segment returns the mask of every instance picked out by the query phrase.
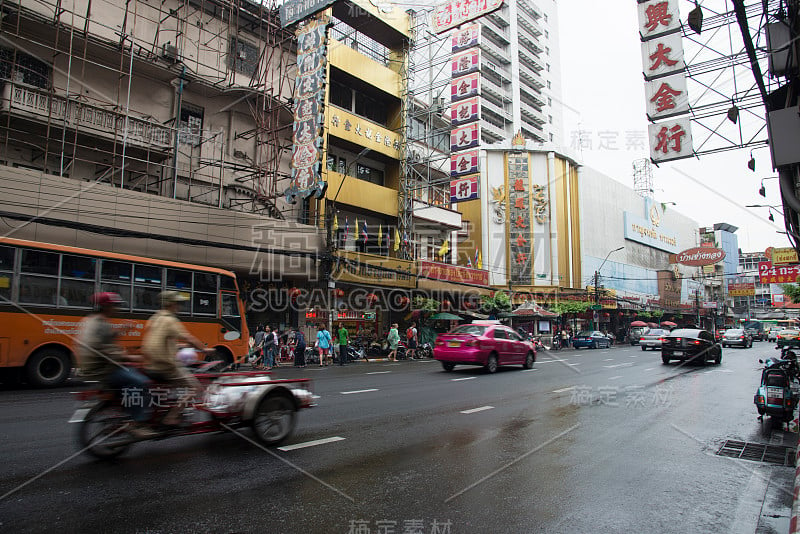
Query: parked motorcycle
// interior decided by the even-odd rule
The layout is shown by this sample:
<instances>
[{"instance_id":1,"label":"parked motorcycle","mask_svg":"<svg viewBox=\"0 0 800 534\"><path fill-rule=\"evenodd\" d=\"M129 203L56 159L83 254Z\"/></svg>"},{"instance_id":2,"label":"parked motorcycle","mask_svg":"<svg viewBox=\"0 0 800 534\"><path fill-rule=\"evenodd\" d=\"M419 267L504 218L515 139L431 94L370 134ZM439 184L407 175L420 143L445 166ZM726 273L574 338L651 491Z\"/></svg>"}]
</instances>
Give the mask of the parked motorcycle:
<instances>
[{"instance_id":1,"label":"parked motorcycle","mask_svg":"<svg viewBox=\"0 0 800 534\"><path fill-rule=\"evenodd\" d=\"M422 343L416 350L416 358L421 359L428 359L433 357L433 346L429 343Z\"/></svg>"},{"instance_id":2,"label":"parked motorcycle","mask_svg":"<svg viewBox=\"0 0 800 534\"><path fill-rule=\"evenodd\" d=\"M84 404L73 413L69 422L77 424L78 442L83 451L98 458L113 458L123 453L136 442L152 439L157 440L188 435L251 427L256 437L265 445L275 445L289 437L295 427L298 410L314 406L309 379L271 380L268 372L258 371L236 372L208 372L221 362L207 362L195 369L195 375L202 387L195 400L184 412L182 424L176 427L163 425L161 421L174 405L168 398L155 404L148 426L154 435L146 438L137 437L133 431L133 421L124 404L132 400L117 392L94 389L76 392L75 396ZM151 393L159 389L165 392L169 391L167 385L153 384L150 389Z\"/></svg>"},{"instance_id":3,"label":"parked motorcycle","mask_svg":"<svg viewBox=\"0 0 800 534\"><path fill-rule=\"evenodd\" d=\"M794 410L796 406L796 400L791 388L791 377L788 368L789 364L787 360L768 359L767 361L759 360L764 366L762 371L761 382L754 397L755 402L759 416L768 415L782 422L787 423L792 420Z\"/></svg>"}]
</instances>

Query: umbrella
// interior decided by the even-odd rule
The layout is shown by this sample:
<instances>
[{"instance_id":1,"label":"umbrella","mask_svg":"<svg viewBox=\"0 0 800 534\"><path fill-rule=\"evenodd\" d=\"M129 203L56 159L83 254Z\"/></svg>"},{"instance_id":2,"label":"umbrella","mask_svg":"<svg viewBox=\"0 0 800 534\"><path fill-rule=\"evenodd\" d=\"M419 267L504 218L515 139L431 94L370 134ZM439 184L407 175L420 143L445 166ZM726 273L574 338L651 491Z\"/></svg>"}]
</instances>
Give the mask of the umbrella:
<instances>
[{"instance_id":1,"label":"umbrella","mask_svg":"<svg viewBox=\"0 0 800 534\"><path fill-rule=\"evenodd\" d=\"M676 327L677 325L676 323L669 321L662 321L661 324L663 326L672 327Z\"/></svg>"},{"instance_id":2,"label":"umbrella","mask_svg":"<svg viewBox=\"0 0 800 534\"><path fill-rule=\"evenodd\" d=\"M430 319L435 320L445 320L454 321L463 319L459 316L451 313L441 312L443 313L438 313L432 316Z\"/></svg>"},{"instance_id":3,"label":"umbrella","mask_svg":"<svg viewBox=\"0 0 800 534\"><path fill-rule=\"evenodd\" d=\"M637 320L630 323L630 326L633 327L646 327L647 325L648 324L643 321L641 321Z\"/></svg>"},{"instance_id":4,"label":"umbrella","mask_svg":"<svg viewBox=\"0 0 800 534\"><path fill-rule=\"evenodd\" d=\"M657 323L649 322L647 324L648 327L653 328L657 328L658 326L658 324Z\"/></svg>"}]
</instances>

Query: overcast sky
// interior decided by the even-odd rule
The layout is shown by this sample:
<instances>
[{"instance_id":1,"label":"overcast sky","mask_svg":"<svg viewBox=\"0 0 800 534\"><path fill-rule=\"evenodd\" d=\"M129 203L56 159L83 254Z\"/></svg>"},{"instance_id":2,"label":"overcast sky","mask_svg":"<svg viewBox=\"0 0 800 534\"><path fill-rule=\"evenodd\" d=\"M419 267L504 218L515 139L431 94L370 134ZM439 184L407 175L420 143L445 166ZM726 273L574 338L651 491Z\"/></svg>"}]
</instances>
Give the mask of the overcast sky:
<instances>
[{"instance_id":1,"label":"overcast sky","mask_svg":"<svg viewBox=\"0 0 800 534\"><path fill-rule=\"evenodd\" d=\"M572 144L579 129L585 131L593 142L590 150L586 145L581 152L583 164L590 166L629 186L633 186L632 161L650 156L648 151L625 146L628 132L646 132L647 124L636 2L632 0L599 1L595 0L569 0L559 4L559 13L564 111L565 144ZM777 180L766 180L767 199L758 195L761 178L777 175L772 171L768 147L755 150L756 173L747 168L750 150L740 150L664 164L653 170L655 197L658 201L678 203L668 207L694 219L702 226L710 226L717 222L726 222L738 227L739 247L746 252L762 251L769 246L789 246L786 236L775 232L785 230L780 216L775 214L776 223L770 223L767 219L770 210L764 208L748 209L743 206L750 204L768 204L780 206ZM600 147L599 131L616 140L616 150ZM684 21L693 4L681 1L681 17ZM715 8L725 6L723 0L708 0L704 3ZM752 74L748 71L746 80L739 80L740 85L753 83Z\"/></svg>"}]
</instances>

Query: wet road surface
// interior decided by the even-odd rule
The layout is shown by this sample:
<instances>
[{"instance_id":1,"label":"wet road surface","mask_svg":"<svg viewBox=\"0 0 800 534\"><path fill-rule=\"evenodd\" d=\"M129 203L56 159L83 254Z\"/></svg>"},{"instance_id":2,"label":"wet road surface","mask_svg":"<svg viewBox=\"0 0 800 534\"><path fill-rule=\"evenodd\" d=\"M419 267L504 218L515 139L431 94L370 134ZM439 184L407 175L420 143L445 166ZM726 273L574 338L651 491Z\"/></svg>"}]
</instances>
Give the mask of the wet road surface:
<instances>
[{"instance_id":1,"label":"wet road surface","mask_svg":"<svg viewBox=\"0 0 800 534\"><path fill-rule=\"evenodd\" d=\"M466 366L447 374L437 362L360 363L341 368L276 369L276 378L311 376L320 406L301 412L295 434L279 449L261 450L246 439L252 435L214 434L138 444L116 462L99 462L77 452L73 427L66 422L76 406L68 393L78 385L48 391L7 388L0 392L0 435L5 461L0 464L0 496L24 485L0 501L0 532L287 532L352 533L690 532L787 532L794 468L716 456L725 439L794 446L797 438L767 420L759 423L752 400L760 375L758 358L777 355L771 344L757 342L752 349L725 349L721 366L662 365L659 353L634 347L540 353L534 369L504 368L492 376Z\"/></svg>"}]
</instances>

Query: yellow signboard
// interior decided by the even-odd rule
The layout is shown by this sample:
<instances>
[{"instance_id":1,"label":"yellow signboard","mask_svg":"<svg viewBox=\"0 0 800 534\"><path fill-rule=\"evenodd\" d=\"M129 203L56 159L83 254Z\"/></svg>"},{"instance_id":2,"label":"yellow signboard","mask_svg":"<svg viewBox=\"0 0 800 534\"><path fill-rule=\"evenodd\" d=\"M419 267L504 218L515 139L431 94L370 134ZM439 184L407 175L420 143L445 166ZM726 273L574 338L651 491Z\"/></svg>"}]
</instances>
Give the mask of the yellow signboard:
<instances>
[{"instance_id":1,"label":"yellow signboard","mask_svg":"<svg viewBox=\"0 0 800 534\"><path fill-rule=\"evenodd\" d=\"M799 263L797 251L793 248L788 247L786 248L774 248L772 252L772 265L780 265L795 264Z\"/></svg>"},{"instance_id":2,"label":"yellow signboard","mask_svg":"<svg viewBox=\"0 0 800 534\"><path fill-rule=\"evenodd\" d=\"M416 274L415 262L406 260L371 254L339 250L336 254L339 258L338 267L333 274L333 279L338 282L344 282L367 286L373 285L403 288L416 288Z\"/></svg>"}]
</instances>

